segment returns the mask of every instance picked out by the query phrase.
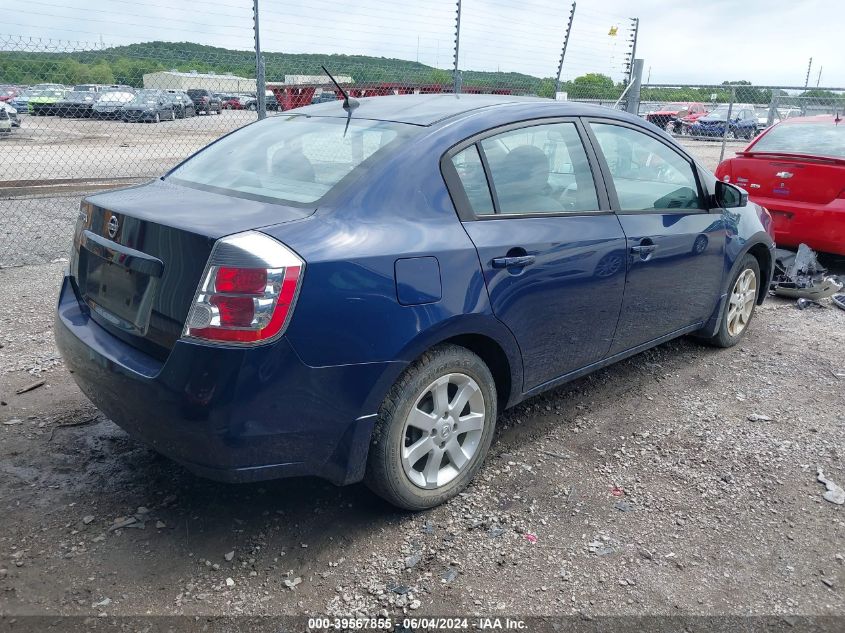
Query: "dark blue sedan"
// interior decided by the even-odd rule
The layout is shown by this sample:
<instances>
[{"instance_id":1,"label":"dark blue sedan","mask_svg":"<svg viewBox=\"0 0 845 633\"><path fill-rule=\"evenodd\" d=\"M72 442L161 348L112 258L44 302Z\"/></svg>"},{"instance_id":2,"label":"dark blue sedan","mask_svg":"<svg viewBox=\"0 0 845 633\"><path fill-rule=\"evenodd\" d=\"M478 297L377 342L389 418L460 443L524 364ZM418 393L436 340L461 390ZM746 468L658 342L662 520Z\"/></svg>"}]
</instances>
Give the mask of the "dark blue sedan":
<instances>
[{"instance_id":1,"label":"dark blue sedan","mask_svg":"<svg viewBox=\"0 0 845 633\"><path fill-rule=\"evenodd\" d=\"M638 118L606 108L508 96L412 95L364 99L348 112L339 101L305 107L249 125L211 144L158 180L137 187L89 196L82 204L75 231L73 257L61 290L55 332L63 357L82 391L108 416L133 435L201 475L233 482L315 474L340 485L365 480L374 491L404 509L427 509L456 495L479 470L492 440L498 410L673 338L691 333L720 347L732 346L744 333L772 278L773 247L770 216L737 187L717 181L666 134Z\"/></svg>"},{"instance_id":2,"label":"dark blue sedan","mask_svg":"<svg viewBox=\"0 0 845 633\"><path fill-rule=\"evenodd\" d=\"M711 137L725 137L725 127L727 123L727 137L733 139L750 139L757 135L758 129L758 117L753 106L748 104L722 104L706 115L696 120L690 127L690 134L694 136Z\"/></svg>"}]
</instances>

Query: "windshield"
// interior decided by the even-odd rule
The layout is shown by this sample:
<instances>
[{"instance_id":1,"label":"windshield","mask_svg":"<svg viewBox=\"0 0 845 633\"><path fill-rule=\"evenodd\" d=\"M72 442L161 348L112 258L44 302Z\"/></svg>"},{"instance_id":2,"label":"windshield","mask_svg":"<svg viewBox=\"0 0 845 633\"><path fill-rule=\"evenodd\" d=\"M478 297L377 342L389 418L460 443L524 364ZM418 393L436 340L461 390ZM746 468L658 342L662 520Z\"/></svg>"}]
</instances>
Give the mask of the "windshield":
<instances>
[{"instance_id":1,"label":"windshield","mask_svg":"<svg viewBox=\"0 0 845 633\"><path fill-rule=\"evenodd\" d=\"M723 119L727 118L729 110L729 105L722 105L713 109L707 116L713 118L719 118ZM736 116L739 112L738 108L734 106L731 110L731 115Z\"/></svg>"},{"instance_id":2,"label":"windshield","mask_svg":"<svg viewBox=\"0 0 845 633\"><path fill-rule=\"evenodd\" d=\"M93 93L86 91L76 91L69 93L66 97L66 101L77 102L90 102L94 101L95 97Z\"/></svg>"},{"instance_id":3,"label":"windshield","mask_svg":"<svg viewBox=\"0 0 845 633\"><path fill-rule=\"evenodd\" d=\"M152 104L157 104L162 97L162 94L156 91L149 91L143 90L134 95L134 96L129 103L137 105Z\"/></svg>"},{"instance_id":4,"label":"windshield","mask_svg":"<svg viewBox=\"0 0 845 633\"><path fill-rule=\"evenodd\" d=\"M401 137L409 135L414 130L409 126L388 122L352 119L346 131L346 118L290 116L269 118L241 129L213 144L174 170L169 176L175 182L230 195L274 201L284 201L303 204L316 202L369 157L383 152Z\"/></svg>"},{"instance_id":5,"label":"windshield","mask_svg":"<svg viewBox=\"0 0 845 633\"><path fill-rule=\"evenodd\" d=\"M104 103L110 102L115 103L125 103L130 101L136 96L132 93L124 92L109 92L105 93L102 93L97 102Z\"/></svg>"},{"instance_id":6,"label":"windshield","mask_svg":"<svg viewBox=\"0 0 845 633\"><path fill-rule=\"evenodd\" d=\"M763 152L812 155L845 158L845 124L836 125L831 123L794 123L776 126L760 138L758 142L751 148L752 152Z\"/></svg>"},{"instance_id":7,"label":"windshield","mask_svg":"<svg viewBox=\"0 0 845 633\"><path fill-rule=\"evenodd\" d=\"M32 97L47 98L59 98L65 96L65 91L56 89L47 89L39 92Z\"/></svg>"}]
</instances>

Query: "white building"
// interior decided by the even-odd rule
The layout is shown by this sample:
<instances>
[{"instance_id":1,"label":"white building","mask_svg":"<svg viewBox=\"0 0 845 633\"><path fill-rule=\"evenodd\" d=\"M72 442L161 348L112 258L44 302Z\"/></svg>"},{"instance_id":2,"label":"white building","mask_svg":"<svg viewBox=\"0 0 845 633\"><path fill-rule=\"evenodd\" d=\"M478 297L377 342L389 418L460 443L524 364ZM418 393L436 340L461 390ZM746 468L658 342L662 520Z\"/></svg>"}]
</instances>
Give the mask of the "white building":
<instances>
[{"instance_id":1,"label":"white building","mask_svg":"<svg viewBox=\"0 0 845 633\"><path fill-rule=\"evenodd\" d=\"M239 77L231 74L222 74L200 73L195 71L183 72L175 71L161 71L144 74L143 79L144 88L153 89L174 89L178 90L199 89L205 89L215 92L231 93L256 92L256 79Z\"/></svg>"},{"instance_id":2,"label":"white building","mask_svg":"<svg viewBox=\"0 0 845 633\"><path fill-rule=\"evenodd\" d=\"M330 84L332 82L327 75L288 75L287 73L284 77L284 84L289 86ZM353 78L350 76L343 76L342 75L334 77L341 85L353 83Z\"/></svg>"}]
</instances>

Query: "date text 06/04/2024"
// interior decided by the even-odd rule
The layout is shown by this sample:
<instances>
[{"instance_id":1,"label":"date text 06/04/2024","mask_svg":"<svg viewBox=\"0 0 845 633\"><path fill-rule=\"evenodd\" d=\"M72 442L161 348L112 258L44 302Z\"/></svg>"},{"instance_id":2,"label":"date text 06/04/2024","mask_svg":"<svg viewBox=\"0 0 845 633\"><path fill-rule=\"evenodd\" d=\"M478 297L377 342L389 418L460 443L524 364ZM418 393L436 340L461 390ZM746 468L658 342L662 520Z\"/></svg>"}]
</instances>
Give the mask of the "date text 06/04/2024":
<instances>
[{"instance_id":1,"label":"date text 06/04/2024","mask_svg":"<svg viewBox=\"0 0 845 633\"><path fill-rule=\"evenodd\" d=\"M453 630L466 630L471 628L477 630L526 630L526 624L524 620L498 617L479 617L475 618L457 617L426 617L407 617L395 621L391 618L331 618L323 617L309 618L307 626L309 632L339 630L370 630L393 631L395 626L403 630L417 631L424 630L440 631Z\"/></svg>"}]
</instances>

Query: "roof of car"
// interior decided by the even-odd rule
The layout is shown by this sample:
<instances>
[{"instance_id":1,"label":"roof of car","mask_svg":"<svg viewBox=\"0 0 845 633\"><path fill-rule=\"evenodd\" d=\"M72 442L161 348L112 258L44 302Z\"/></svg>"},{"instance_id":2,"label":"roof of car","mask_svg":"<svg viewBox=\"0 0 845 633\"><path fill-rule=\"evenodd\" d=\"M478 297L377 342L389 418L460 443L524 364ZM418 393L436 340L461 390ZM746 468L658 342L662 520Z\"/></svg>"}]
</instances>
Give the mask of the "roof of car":
<instances>
[{"instance_id":1,"label":"roof of car","mask_svg":"<svg viewBox=\"0 0 845 633\"><path fill-rule=\"evenodd\" d=\"M420 95L401 95L370 97L358 99L359 105L353 112L353 117L399 122L426 126L476 109L506 104L532 103L547 104L564 103L536 97L484 94L424 94ZM347 116L340 100L332 101L296 108L293 112L317 116Z\"/></svg>"}]
</instances>

